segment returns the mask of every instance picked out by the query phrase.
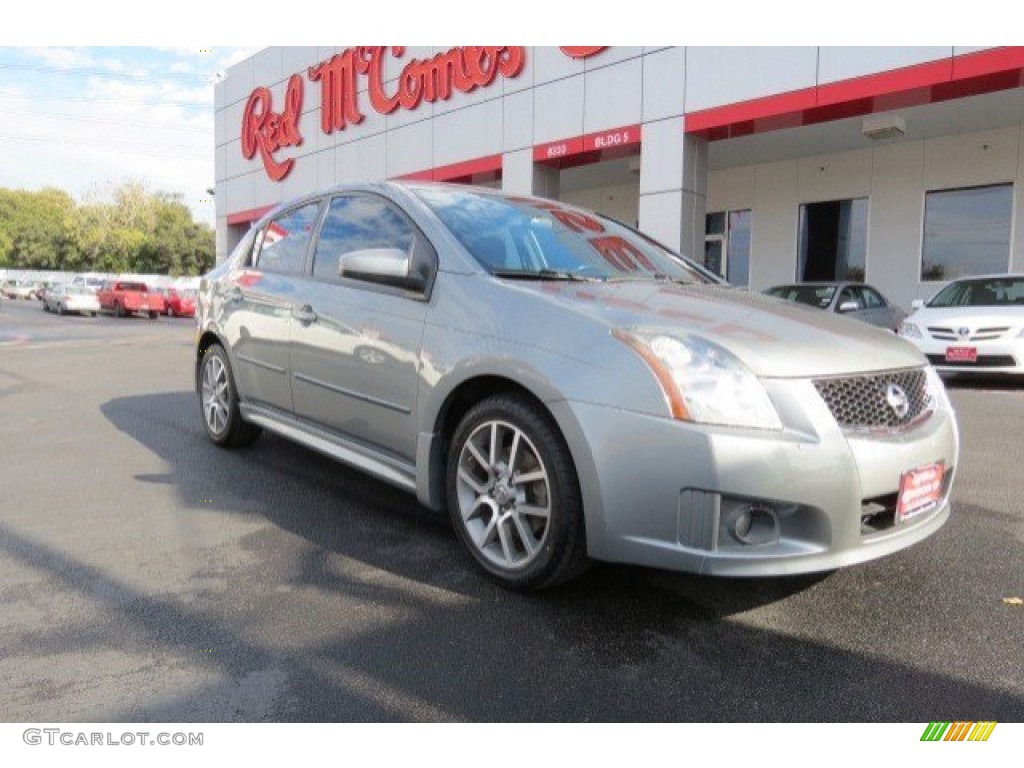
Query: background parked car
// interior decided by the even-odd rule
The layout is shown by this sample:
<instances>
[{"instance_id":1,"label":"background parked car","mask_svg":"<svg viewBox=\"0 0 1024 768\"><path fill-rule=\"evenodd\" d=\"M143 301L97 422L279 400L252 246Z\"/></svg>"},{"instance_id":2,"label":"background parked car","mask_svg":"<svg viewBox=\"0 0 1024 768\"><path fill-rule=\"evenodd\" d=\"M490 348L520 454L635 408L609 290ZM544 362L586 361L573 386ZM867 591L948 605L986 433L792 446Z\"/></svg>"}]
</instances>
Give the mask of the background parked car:
<instances>
[{"instance_id":1,"label":"background parked car","mask_svg":"<svg viewBox=\"0 0 1024 768\"><path fill-rule=\"evenodd\" d=\"M194 317L196 308L196 301L197 291L190 289L184 290L180 290L173 288L160 288L159 291L164 298L165 306L165 314L172 317Z\"/></svg>"},{"instance_id":2,"label":"background parked car","mask_svg":"<svg viewBox=\"0 0 1024 768\"><path fill-rule=\"evenodd\" d=\"M33 282L15 279L9 279L4 281L0 288L0 292L4 297L14 299L29 299L33 298L33 293L36 287Z\"/></svg>"},{"instance_id":3,"label":"background parked car","mask_svg":"<svg viewBox=\"0 0 1024 768\"><path fill-rule=\"evenodd\" d=\"M56 312L61 315L68 313L78 313L96 316L101 308L96 294L87 288L81 286L61 285L53 287L44 293L44 309Z\"/></svg>"},{"instance_id":4,"label":"background parked car","mask_svg":"<svg viewBox=\"0 0 1024 768\"><path fill-rule=\"evenodd\" d=\"M95 293L96 293L103 287L105 280L101 277L86 275L77 275L72 279L71 284L73 285L85 287Z\"/></svg>"},{"instance_id":5,"label":"background parked car","mask_svg":"<svg viewBox=\"0 0 1024 768\"><path fill-rule=\"evenodd\" d=\"M771 296L859 319L865 322L894 331L898 330L900 322L906 317L906 313L897 306L889 302L880 291L872 286L861 283L841 282L811 282L797 284L779 285L766 289L764 293Z\"/></svg>"},{"instance_id":6,"label":"background parked car","mask_svg":"<svg viewBox=\"0 0 1024 768\"><path fill-rule=\"evenodd\" d=\"M1008 274L956 280L945 287L927 302L914 301L914 312L901 324L900 335L917 346L940 372L951 373L1015 374L1024 375L1024 274Z\"/></svg>"},{"instance_id":7,"label":"background parked car","mask_svg":"<svg viewBox=\"0 0 1024 768\"><path fill-rule=\"evenodd\" d=\"M157 292L151 291L145 283L122 280L116 280L107 282L98 292L97 296L102 309L111 311L115 316L120 317L137 312L147 314L151 320L164 312L164 298Z\"/></svg>"}]
</instances>

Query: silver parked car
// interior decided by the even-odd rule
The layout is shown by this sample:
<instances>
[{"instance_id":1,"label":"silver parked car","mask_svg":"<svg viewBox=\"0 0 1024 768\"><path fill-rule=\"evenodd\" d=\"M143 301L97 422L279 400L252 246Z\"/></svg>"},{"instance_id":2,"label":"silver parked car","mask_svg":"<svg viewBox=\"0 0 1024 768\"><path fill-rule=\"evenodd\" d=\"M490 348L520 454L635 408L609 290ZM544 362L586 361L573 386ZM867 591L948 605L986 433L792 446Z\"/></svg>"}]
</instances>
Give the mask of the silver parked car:
<instances>
[{"instance_id":1,"label":"silver parked car","mask_svg":"<svg viewBox=\"0 0 1024 768\"><path fill-rule=\"evenodd\" d=\"M85 287L73 285L60 284L51 286L44 291L42 299L44 310L55 312L61 315L68 313L75 313L88 314L95 317L98 313L100 308L96 294L92 291Z\"/></svg>"},{"instance_id":2,"label":"silver parked car","mask_svg":"<svg viewBox=\"0 0 1024 768\"><path fill-rule=\"evenodd\" d=\"M765 290L765 294L793 302L844 315L896 332L906 315L904 311L892 303L877 289L870 285L854 282L809 282L774 286Z\"/></svg>"},{"instance_id":3,"label":"silver parked car","mask_svg":"<svg viewBox=\"0 0 1024 768\"><path fill-rule=\"evenodd\" d=\"M572 578L590 558L710 574L757 576L828 570L902 550L936 531L948 517L950 488L958 455L957 425L941 381L914 346L882 330L730 289L709 273L619 223L562 203L447 185L381 183L332 189L300 198L271 212L245 236L228 259L203 279L199 295L196 382L203 422L210 439L222 446L244 446L266 428L415 493L425 506L448 510L459 538L480 567L509 587L538 588Z\"/></svg>"}]
</instances>

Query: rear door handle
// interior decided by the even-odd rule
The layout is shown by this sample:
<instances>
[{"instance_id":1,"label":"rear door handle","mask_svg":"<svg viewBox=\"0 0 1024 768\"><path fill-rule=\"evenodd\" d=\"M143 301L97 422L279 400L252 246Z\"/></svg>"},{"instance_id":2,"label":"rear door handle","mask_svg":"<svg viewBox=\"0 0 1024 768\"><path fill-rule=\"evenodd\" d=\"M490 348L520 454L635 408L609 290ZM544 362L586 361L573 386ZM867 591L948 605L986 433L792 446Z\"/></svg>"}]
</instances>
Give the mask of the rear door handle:
<instances>
[{"instance_id":1,"label":"rear door handle","mask_svg":"<svg viewBox=\"0 0 1024 768\"><path fill-rule=\"evenodd\" d=\"M302 323L307 324L315 322L318 317L317 313L313 310L312 305L306 304L300 307L293 306L291 311L292 317Z\"/></svg>"}]
</instances>

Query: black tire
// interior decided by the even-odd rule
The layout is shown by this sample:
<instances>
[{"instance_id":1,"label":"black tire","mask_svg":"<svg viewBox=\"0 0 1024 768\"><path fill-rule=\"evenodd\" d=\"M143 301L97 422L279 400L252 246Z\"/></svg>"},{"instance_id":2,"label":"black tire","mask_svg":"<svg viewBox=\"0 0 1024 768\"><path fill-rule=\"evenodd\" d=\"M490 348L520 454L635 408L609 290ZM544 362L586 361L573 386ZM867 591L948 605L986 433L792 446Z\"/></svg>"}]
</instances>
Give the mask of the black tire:
<instances>
[{"instance_id":1,"label":"black tire","mask_svg":"<svg viewBox=\"0 0 1024 768\"><path fill-rule=\"evenodd\" d=\"M224 349L216 344L209 347L203 355L198 372L198 393L200 409L203 423L210 440L219 446L231 448L243 447L252 443L261 435L262 429L243 420L239 408L237 391L228 357ZM219 387L213 387L214 380L224 382L222 402L215 404L208 400ZM216 416L211 410L219 406ZM224 372L222 379L218 371Z\"/></svg>"},{"instance_id":2,"label":"black tire","mask_svg":"<svg viewBox=\"0 0 1024 768\"><path fill-rule=\"evenodd\" d=\"M149 319L154 320L158 317L159 313L158 312L154 310L150 310L148 313Z\"/></svg>"},{"instance_id":3,"label":"black tire","mask_svg":"<svg viewBox=\"0 0 1024 768\"><path fill-rule=\"evenodd\" d=\"M122 306L118 302L114 302L113 311L114 316L120 318L124 316L124 311Z\"/></svg>"},{"instance_id":4,"label":"black tire","mask_svg":"<svg viewBox=\"0 0 1024 768\"><path fill-rule=\"evenodd\" d=\"M449 513L458 537L480 568L502 585L517 590L534 590L550 587L578 576L588 565L582 500L575 466L565 441L553 420L541 407L523 395L505 394L493 396L473 406L463 417L451 438L446 465L446 487ZM544 478L515 482L516 478L540 476ZM485 458L491 466L484 466L475 456ZM472 437L474 445L466 447Z\"/></svg>"},{"instance_id":5,"label":"black tire","mask_svg":"<svg viewBox=\"0 0 1024 768\"><path fill-rule=\"evenodd\" d=\"M65 314L65 310L63 304L59 303L58 302L57 310L57 314L61 316Z\"/></svg>"}]
</instances>

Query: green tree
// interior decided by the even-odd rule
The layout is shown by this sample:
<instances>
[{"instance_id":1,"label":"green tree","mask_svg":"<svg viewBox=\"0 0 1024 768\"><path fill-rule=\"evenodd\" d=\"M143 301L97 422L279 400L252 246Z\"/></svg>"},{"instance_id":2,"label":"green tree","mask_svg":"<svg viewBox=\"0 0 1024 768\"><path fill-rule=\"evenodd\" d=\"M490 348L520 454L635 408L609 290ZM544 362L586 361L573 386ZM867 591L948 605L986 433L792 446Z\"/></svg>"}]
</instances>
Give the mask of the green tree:
<instances>
[{"instance_id":1,"label":"green tree","mask_svg":"<svg viewBox=\"0 0 1024 768\"><path fill-rule=\"evenodd\" d=\"M107 192L92 191L80 206L65 192L54 189L32 192L0 188L0 266L30 269L53 269L73 271L135 272L175 275L196 275L208 270L214 263L215 234L209 226L195 222L180 195L149 192L142 182L132 181Z\"/></svg>"}]
</instances>

